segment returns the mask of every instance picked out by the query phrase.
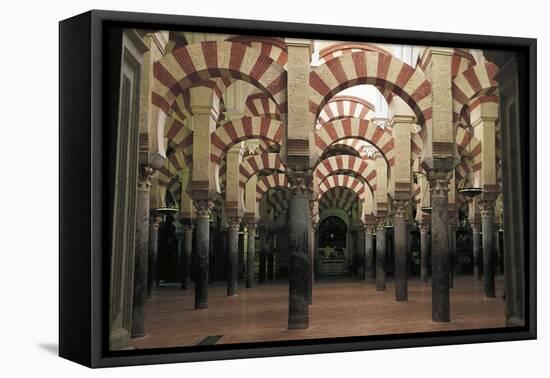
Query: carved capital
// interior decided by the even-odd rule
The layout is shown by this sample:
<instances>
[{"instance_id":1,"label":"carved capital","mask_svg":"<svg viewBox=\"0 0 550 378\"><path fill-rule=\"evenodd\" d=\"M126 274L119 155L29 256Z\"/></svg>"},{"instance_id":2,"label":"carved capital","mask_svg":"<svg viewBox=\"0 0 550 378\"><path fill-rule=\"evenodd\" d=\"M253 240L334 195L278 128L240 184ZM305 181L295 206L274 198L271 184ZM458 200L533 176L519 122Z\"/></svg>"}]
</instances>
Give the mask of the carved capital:
<instances>
[{"instance_id":1,"label":"carved capital","mask_svg":"<svg viewBox=\"0 0 550 378\"><path fill-rule=\"evenodd\" d=\"M154 172L153 168L147 165L140 165L138 179L138 191L149 191L151 186L151 179Z\"/></svg>"},{"instance_id":2,"label":"carved capital","mask_svg":"<svg viewBox=\"0 0 550 378\"><path fill-rule=\"evenodd\" d=\"M386 221L385 217L380 217L378 218L377 219L377 223L376 230L383 230L385 229L385 225Z\"/></svg>"},{"instance_id":3,"label":"carved capital","mask_svg":"<svg viewBox=\"0 0 550 378\"><path fill-rule=\"evenodd\" d=\"M198 219L203 218L209 219L213 205L213 201L209 199L201 199L197 200L193 201L196 211L196 215Z\"/></svg>"},{"instance_id":4,"label":"carved capital","mask_svg":"<svg viewBox=\"0 0 550 378\"><path fill-rule=\"evenodd\" d=\"M252 222L245 223L249 233L254 233L255 235L257 228L257 224Z\"/></svg>"},{"instance_id":5,"label":"carved capital","mask_svg":"<svg viewBox=\"0 0 550 378\"><path fill-rule=\"evenodd\" d=\"M450 179L452 175L452 171L430 171L428 175L428 179L430 184L430 192L433 197L443 197L447 198L448 196L449 187Z\"/></svg>"},{"instance_id":6,"label":"carved capital","mask_svg":"<svg viewBox=\"0 0 550 378\"><path fill-rule=\"evenodd\" d=\"M404 200L395 200L393 203L395 212L394 213L394 217L403 218L405 218L406 214L406 208L408 201Z\"/></svg>"},{"instance_id":7,"label":"carved capital","mask_svg":"<svg viewBox=\"0 0 550 378\"><path fill-rule=\"evenodd\" d=\"M158 230L159 226L162 221L162 217L161 216L156 209L150 209L150 218L149 216L150 225L154 230Z\"/></svg>"},{"instance_id":8,"label":"carved capital","mask_svg":"<svg viewBox=\"0 0 550 378\"><path fill-rule=\"evenodd\" d=\"M482 218L490 216L494 214L495 201L493 200L482 200L478 202L478 203L480 210L481 216Z\"/></svg>"},{"instance_id":9,"label":"carved capital","mask_svg":"<svg viewBox=\"0 0 550 378\"><path fill-rule=\"evenodd\" d=\"M239 217L230 217L228 218L227 219L227 226L228 230L233 231L238 231L241 222L241 218Z\"/></svg>"},{"instance_id":10,"label":"carved capital","mask_svg":"<svg viewBox=\"0 0 550 378\"><path fill-rule=\"evenodd\" d=\"M291 168L287 168L287 174L290 186L290 190L292 195L308 196L311 197L313 193L313 175L311 170L295 170Z\"/></svg>"},{"instance_id":11,"label":"carved capital","mask_svg":"<svg viewBox=\"0 0 550 378\"><path fill-rule=\"evenodd\" d=\"M473 232L476 233L480 233L481 229L481 225L478 223L472 223L471 226Z\"/></svg>"},{"instance_id":12,"label":"carved capital","mask_svg":"<svg viewBox=\"0 0 550 378\"><path fill-rule=\"evenodd\" d=\"M424 223L423 223L419 225L420 232L423 233L428 233L429 229L429 225Z\"/></svg>"}]
</instances>

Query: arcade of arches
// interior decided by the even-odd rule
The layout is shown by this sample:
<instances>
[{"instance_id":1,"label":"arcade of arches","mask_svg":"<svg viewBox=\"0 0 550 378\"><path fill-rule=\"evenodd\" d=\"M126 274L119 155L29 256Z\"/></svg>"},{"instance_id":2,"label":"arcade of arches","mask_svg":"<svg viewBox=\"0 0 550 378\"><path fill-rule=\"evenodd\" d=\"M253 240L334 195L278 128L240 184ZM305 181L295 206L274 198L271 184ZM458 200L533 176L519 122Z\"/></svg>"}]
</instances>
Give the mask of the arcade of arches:
<instances>
[{"instance_id":1,"label":"arcade of arches","mask_svg":"<svg viewBox=\"0 0 550 378\"><path fill-rule=\"evenodd\" d=\"M297 338L475 328L500 327L523 322L523 268L515 250L506 247L506 179L502 156L506 146L500 105L513 103L514 95L502 92L502 82L513 80L514 74L502 78L501 65L485 51L477 50L179 32L125 30L123 34L114 198L110 306L111 349L172 346L214 342L270 341Z\"/></svg>"}]
</instances>

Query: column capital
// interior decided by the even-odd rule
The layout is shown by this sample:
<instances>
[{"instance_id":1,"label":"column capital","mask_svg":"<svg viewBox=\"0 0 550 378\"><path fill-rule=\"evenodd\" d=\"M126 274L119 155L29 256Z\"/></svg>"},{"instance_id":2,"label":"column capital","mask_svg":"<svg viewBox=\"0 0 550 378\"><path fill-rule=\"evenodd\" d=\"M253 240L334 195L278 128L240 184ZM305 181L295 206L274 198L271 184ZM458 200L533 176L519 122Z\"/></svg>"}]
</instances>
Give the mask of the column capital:
<instances>
[{"instance_id":1,"label":"column capital","mask_svg":"<svg viewBox=\"0 0 550 378\"><path fill-rule=\"evenodd\" d=\"M451 179L453 172L444 170L430 170L428 173L428 180L430 184L430 192L432 196L437 197L448 197L450 179Z\"/></svg>"},{"instance_id":2,"label":"column capital","mask_svg":"<svg viewBox=\"0 0 550 378\"><path fill-rule=\"evenodd\" d=\"M139 169L138 182L138 191L147 192L149 192L151 187L151 179L154 172L154 171L152 167L148 165L140 165Z\"/></svg>"},{"instance_id":3,"label":"column capital","mask_svg":"<svg viewBox=\"0 0 550 378\"><path fill-rule=\"evenodd\" d=\"M495 200L491 199L483 199L477 203L480 209L481 217L483 218L489 216L494 210L495 204Z\"/></svg>"},{"instance_id":4,"label":"column capital","mask_svg":"<svg viewBox=\"0 0 550 378\"><path fill-rule=\"evenodd\" d=\"M227 227L229 230L236 231L234 230L238 231L241 222L241 218L239 217L228 217L227 220Z\"/></svg>"},{"instance_id":5,"label":"column capital","mask_svg":"<svg viewBox=\"0 0 550 378\"><path fill-rule=\"evenodd\" d=\"M420 232L423 233L427 233L429 230L429 225L425 223L421 223L419 226Z\"/></svg>"},{"instance_id":6,"label":"column capital","mask_svg":"<svg viewBox=\"0 0 550 378\"><path fill-rule=\"evenodd\" d=\"M150 209L149 212L149 217L151 226L157 229L158 229L161 222L162 222L162 218L161 214L156 210L158 209Z\"/></svg>"},{"instance_id":7,"label":"column capital","mask_svg":"<svg viewBox=\"0 0 550 378\"><path fill-rule=\"evenodd\" d=\"M210 216L213 205L213 201L210 199L199 199L193 201L196 210L196 214L197 218L209 218Z\"/></svg>"},{"instance_id":8,"label":"column capital","mask_svg":"<svg viewBox=\"0 0 550 378\"><path fill-rule=\"evenodd\" d=\"M286 171L290 186L291 195L307 196L311 197L313 193L313 175L311 169L305 170L295 170L291 168L287 167Z\"/></svg>"},{"instance_id":9,"label":"column capital","mask_svg":"<svg viewBox=\"0 0 550 378\"><path fill-rule=\"evenodd\" d=\"M385 229L385 225L386 219L385 217L377 217L377 221L376 230L383 230Z\"/></svg>"},{"instance_id":10,"label":"column capital","mask_svg":"<svg viewBox=\"0 0 550 378\"><path fill-rule=\"evenodd\" d=\"M481 230L481 225L478 223L471 223L471 228L473 232L475 232L479 233Z\"/></svg>"},{"instance_id":11,"label":"column capital","mask_svg":"<svg viewBox=\"0 0 550 378\"><path fill-rule=\"evenodd\" d=\"M394 200L393 202L395 213L394 212L394 217L404 218L406 215L406 207L408 203L408 200L404 200L398 199L400 200Z\"/></svg>"}]
</instances>

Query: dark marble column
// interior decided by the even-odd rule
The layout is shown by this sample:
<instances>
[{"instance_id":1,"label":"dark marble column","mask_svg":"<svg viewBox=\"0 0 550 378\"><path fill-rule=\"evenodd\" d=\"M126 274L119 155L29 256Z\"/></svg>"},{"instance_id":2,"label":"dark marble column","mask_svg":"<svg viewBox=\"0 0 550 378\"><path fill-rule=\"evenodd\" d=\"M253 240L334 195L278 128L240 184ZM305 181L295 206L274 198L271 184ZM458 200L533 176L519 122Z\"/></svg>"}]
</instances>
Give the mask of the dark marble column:
<instances>
[{"instance_id":1,"label":"dark marble column","mask_svg":"<svg viewBox=\"0 0 550 378\"><path fill-rule=\"evenodd\" d=\"M149 209L151 178L153 171L150 167L141 166L138 181L136 208L135 250L134 265L134 284L132 313L131 336L132 338L145 336L144 324L145 316L144 308L147 296L148 278L149 237L150 219L150 213Z\"/></svg>"},{"instance_id":2,"label":"dark marble column","mask_svg":"<svg viewBox=\"0 0 550 378\"><path fill-rule=\"evenodd\" d=\"M267 267L267 280L274 280L275 258L275 243L276 231L272 230L268 231L268 242Z\"/></svg>"},{"instance_id":3,"label":"dark marble column","mask_svg":"<svg viewBox=\"0 0 550 378\"><path fill-rule=\"evenodd\" d=\"M247 256L246 279L246 288L253 288L255 280L255 247L256 231L257 225L254 223L248 223L247 226L248 231L247 250Z\"/></svg>"},{"instance_id":4,"label":"dark marble column","mask_svg":"<svg viewBox=\"0 0 550 378\"><path fill-rule=\"evenodd\" d=\"M314 262L315 254L315 233L317 225L316 217L314 213L314 201L310 201L310 214L309 212L310 220L310 226L308 235L309 239L308 264L309 262L308 278L307 299L309 304L312 304L313 293L314 277L314 268L315 260Z\"/></svg>"},{"instance_id":5,"label":"dark marble column","mask_svg":"<svg viewBox=\"0 0 550 378\"><path fill-rule=\"evenodd\" d=\"M150 209L149 226L148 256L148 267L147 290L147 296L151 298L155 297L156 292L157 272L158 241L158 232L160 223L162 218L155 209Z\"/></svg>"},{"instance_id":6,"label":"dark marble column","mask_svg":"<svg viewBox=\"0 0 550 378\"><path fill-rule=\"evenodd\" d=\"M231 217L227 219L228 224L227 233L228 242L226 268L227 266L227 296L237 296L238 268L238 233L241 219L238 217Z\"/></svg>"},{"instance_id":7,"label":"dark marble column","mask_svg":"<svg viewBox=\"0 0 550 378\"><path fill-rule=\"evenodd\" d=\"M482 259L481 256L481 244L480 225L475 223L471 224L472 228L473 260L473 274L475 279L479 281L482 279L481 270Z\"/></svg>"},{"instance_id":8,"label":"dark marble column","mask_svg":"<svg viewBox=\"0 0 550 378\"><path fill-rule=\"evenodd\" d=\"M195 309L204 309L208 308L208 294L209 272L209 265L210 233L209 221L213 202L208 199L200 199L194 201L197 219L196 223L196 265L195 292Z\"/></svg>"},{"instance_id":9,"label":"dark marble column","mask_svg":"<svg viewBox=\"0 0 550 378\"><path fill-rule=\"evenodd\" d=\"M374 242L372 233L372 225L367 225L364 230L365 246L365 280L370 283L375 282L375 274L374 251Z\"/></svg>"},{"instance_id":10,"label":"dark marble column","mask_svg":"<svg viewBox=\"0 0 550 378\"><path fill-rule=\"evenodd\" d=\"M430 182L431 203L432 207L431 217L432 277L432 320L435 322L450 322L449 253L448 216L448 197L449 185L451 173L448 171L432 171L429 178Z\"/></svg>"},{"instance_id":11,"label":"dark marble column","mask_svg":"<svg viewBox=\"0 0 550 378\"><path fill-rule=\"evenodd\" d=\"M362 223L357 226L357 278L360 280L365 280L365 265L366 261L365 252L365 227Z\"/></svg>"},{"instance_id":12,"label":"dark marble column","mask_svg":"<svg viewBox=\"0 0 550 378\"><path fill-rule=\"evenodd\" d=\"M183 264L182 269L182 281L181 288L185 290L189 289L191 285L191 277L192 255L192 245L193 231L194 225L187 223L183 223L183 235L184 239L183 241L182 260Z\"/></svg>"},{"instance_id":13,"label":"dark marble column","mask_svg":"<svg viewBox=\"0 0 550 378\"><path fill-rule=\"evenodd\" d=\"M290 170L288 173L290 184L290 195L288 207L289 252L290 256L289 265L289 306L288 327L290 330L295 329L304 329L309 327L309 305L307 299L307 294L309 263L308 254L309 254L308 239L308 235L310 223L309 216L309 202L312 196L312 175L310 171L296 171Z\"/></svg>"},{"instance_id":14,"label":"dark marble column","mask_svg":"<svg viewBox=\"0 0 550 378\"><path fill-rule=\"evenodd\" d=\"M260 245L259 268L259 282L262 283L266 281L267 269L267 254L268 244L267 231L266 227L261 226L259 227Z\"/></svg>"},{"instance_id":15,"label":"dark marble column","mask_svg":"<svg viewBox=\"0 0 550 378\"><path fill-rule=\"evenodd\" d=\"M449 237L449 287L454 289L454 278L456 274L456 268L457 270L456 261L457 257L456 244L456 232L457 228L456 219L454 215L449 217L448 233Z\"/></svg>"},{"instance_id":16,"label":"dark marble column","mask_svg":"<svg viewBox=\"0 0 550 378\"><path fill-rule=\"evenodd\" d=\"M500 228L498 223L497 222L494 226L495 231L494 232L494 236L495 258L495 275L499 275L502 274L500 262L501 262L500 256L501 256L500 235Z\"/></svg>"},{"instance_id":17,"label":"dark marble column","mask_svg":"<svg viewBox=\"0 0 550 378\"><path fill-rule=\"evenodd\" d=\"M483 280L485 297L490 298L495 298L495 261L494 238L494 200L481 200L480 204L482 224L483 268Z\"/></svg>"},{"instance_id":18,"label":"dark marble column","mask_svg":"<svg viewBox=\"0 0 550 378\"><path fill-rule=\"evenodd\" d=\"M385 218L379 218L376 230L376 291L384 291L386 288L386 274L385 270L386 250L386 239Z\"/></svg>"},{"instance_id":19,"label":"dark marble column","mask_svg":"<svg viewBox=\"0 0 550 378\"><path fill-rule=\"evenodd\" d=\"M408 271L408 266L407 262L408 258L408 245L407 228L405 214L406 201L395 200L394 205L395 210L394 217L394 237L395 287L395 297L396 301L408 301L408 285L407 281Z\"/></svg>"},{"instance_id":20,"label":"dark marble column","mask_svg":"<svg viewBox=\"0 0 550 378\"><path fill-rule=\"evenodd\" d=\"M428 282L428 250L429 252L428 243L429 243L428 236L428 224L420 224L420 246L421 250L420 263L420 270L421 282Z\"/></svg>"}]
</instances>

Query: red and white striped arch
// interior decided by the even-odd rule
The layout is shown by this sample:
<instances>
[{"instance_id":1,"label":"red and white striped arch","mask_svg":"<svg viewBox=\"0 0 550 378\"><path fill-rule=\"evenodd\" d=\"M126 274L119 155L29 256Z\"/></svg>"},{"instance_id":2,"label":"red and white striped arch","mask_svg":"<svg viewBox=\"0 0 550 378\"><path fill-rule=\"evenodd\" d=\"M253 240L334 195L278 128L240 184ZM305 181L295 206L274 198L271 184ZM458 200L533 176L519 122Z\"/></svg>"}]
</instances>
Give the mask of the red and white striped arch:
<instances>
[{"instance_id":1,"label":"red and white striped arch","mask_svg":"<svg viewBox=\"0 0 550 378\"><path fill-rule=\"evenodd\" d=\"M314 175L318 180L318 182L322 182L326 177L348 171L354 172L358 176L360 177L368 184L372 191L376 190L376 174L375 165L357 157L349 155L335 155L337 156L332 156L321 161L316 167L314 171Z\"/></svg>"},{"instance_id":2,"label":"red and white striped arch","mask_svg":"<svg viewBox=\"0 0 550 378\"><path fill-rule=\"evenodd\" d=\"M363 201L366 197L365 184L356 178L348 175L340 174L328 176L319 184L319 190L317 200L320 200L325 192L333 188L340 187L345 187L351 190Z\"/></svg>"},{"instance_id":3,"label":"red and white striped arch","mask_svg":"<svg viewBox=\"0 0 550 378\"><path fill-rule=\"evenodd\" d=\"M280 187L285 188L289 187L288 180L286 174L282 173L276 173L270 175L258 177L256 189L256 201L259 202L264 194L271 189Z\"/></svg>"},{"instance_id":4,"label":"red and white striped arch","mask_svg":"<svg viewBox=\"0 0 550 378\"><path fill-rule=\"evenodd\" d=\"M282 143L283 133L283 126L281 122L269 118L261 117L242 117L228 122L217 128L211 135L211 161L219 165L227 151L235 144L248 139L265 139L277 144Z\"/></svg>"},{"instance_id":5,"label":"red and white striped arch","mask_svg":"<svg viewBox=\"0 0 550 378\"><path fill-rule=\"evenodd\" d=\"M271 118L275 119L280 121L282 118L278 110L276 105L267 94L263 93L256 93L247 97L246 104L246 113L251 116L259 116Z\"/></svg>"},{"instance_id":6,"label":"red and white striped arch","mask_svg":"<svg viewBox=\"0 0 550 378\"><path fill-rule=\"evenodd\" d=\"M244 44L250 47L255 48L261 51L261 54L269 57L282 66L285 66L288 59L288 55L286 50L286 46L282 38L270 37L246 36L235 36L226 39L230 42L236 42Z\"/></svg>"},{"instance_id":7,"label":"red and white striped arch","mask_svg":"<svg viewBox=\"0 0 550 378\"><path fill-rule=\"evenodd\" d=\"M352 190L348 188L344 187L335 187L326 191L323 195L319 200L319 212L322 212L324 210L334 208L340 209L344 211L350 215L353 205L357 202L358 198L357 194Z\"/></svg>"},{"instance_id":8,"label":"red and white striped arch","mask_svg":"<svg viewBox=\"0 0 550 378\"><path fill-rule=\"evenodd\" d=\"M350 54L356 52L374 52L383 54L391 57L391 53L384 49L376 45L371 43L361 42L344 42L340 43L336 43L326 47L320 50L319 55L319 60L322 64L334 58L336 58L345 54Z\"/></svg>"},{"instance_id":9,"label":"red and white striped arch","mask_svg":"<svg viewBox=\"0 0 550 378\"><path fill-rule=\"evenodd\" d=\"M393 137L389 131L376 125L371 121L356 119L343 119L326 123L315 132L315 142L320 156L325 149L336 141L343 139L352 138L366 141L376 147L385 158L390 166L393 166L395 162L395 142Z\"/></svg>"},{"instance_id":10,"label":"red and white striped arch","mask_svg":"<svg viewBox=\"0 0 550 378\"><path fill-rule=\"evenodd\" d=\"M410 106L417 118L419 124L423 126L432 121L431 84L420 69L416 70L393 56L374 52L365 52L361 51L336 57L327 61L310 72L310 110L314 115L316 119L327 102L339 92L350 87L362 84L371 84L383 90L388 90L400 97Z\"/></svg>"},{"instance_id":11,"label":"red and white striped arch","mask_svg":"<svg viewBox=\"0 0 550 378\"><path fill-rule=\"evenodd\" d=\"M192 162L193 131L180 121L174 118L167 118L165 129L165 136L168 140L168 145L177 153L181 153L186 163L188 164Z\"/></svg>"},{"instance_id":12,"label":"red and white striped arch","mask_svg":"<svg viewBox=\"0 0 550 378\"><path fill-rule=\"evenodd\" d=\"M467 103L477 97L484 96L490 96L498 94L498 84L494 79L498 69L493 63L486 63L485 64L472 66L460 73L453 79L452 86L453 108L453 121L459 121L461 112Z\"/></svg>"},{"instance_id":13,"label":"red and white striped arch","mask_svg":"<svg viewBox=\"0 0 550 378\"><path fill-rule=\"evenodd\" d=\"M285 172L285 167L278 153L261 153L263 154L250 155L244 158L239 168L240 173L239 186L244 189L251 176L265 170L273 170L281 172Z\"/></svg>"},{"instance_id":14,"label":"red and white striped arch","mask_svg":"<svg viewBox=\"0 0 550 378\"><path fill-rule=\"evenodd\" d=\"M289 192L288 188L276 188L276 190L269 191L266 195L265 201L266 209L268 213L274 208L274 215L276 218L280 214L288 209Z\"/></svg>"},{"instance_id":15,"label":"red and white striped arch","mask_svg":"<svg viewBox=\"0 0 550 378\"><path fill-rule=\"evenodd\" d=\"M153 80L152 103L168 114L176 97L186 90L212 78L222 78L244 80L256 86L270 95L277 105L281 113L286 113L286 72L282 66L268 56L262 54L260 49L249 47L245 44L234 42L205 41L178 48L165 55L153 65Z\"/></svg>"},{"instance_id":16,"label":"red and white striped arch","mask_svg":"<svg viewBox=\"0 0 550 378\"><path fill-rule=\"evenodd\" d=\"M373 118L375 114L375 107L367 101L354 96L336 96L329 100L323 108L318 118L316 127L318 128L327 122L344 118L355 118L369 120Z\"/></svg>"},{"instance_id":17,"label":"red and white striped arch","mask_svg":"<svg viewBox=\"0 0 550 378\"><path fill-rule=\"evenodd\" d=\"M459 154L461 157L461 162L455 169L455 177L458 182L465 178L469 173L473 173L481 170L482 166L482 145L481 141L471 134L469 130L459 127L455 128L455 140ZM469 164L468 160L472 160Z\"/></svg>"}]
</instances>

